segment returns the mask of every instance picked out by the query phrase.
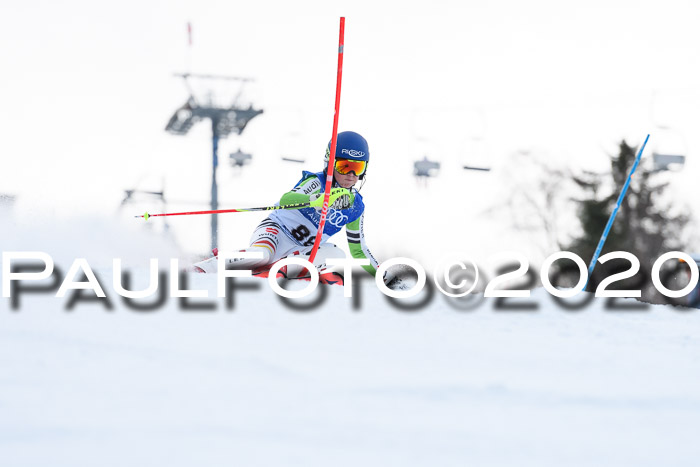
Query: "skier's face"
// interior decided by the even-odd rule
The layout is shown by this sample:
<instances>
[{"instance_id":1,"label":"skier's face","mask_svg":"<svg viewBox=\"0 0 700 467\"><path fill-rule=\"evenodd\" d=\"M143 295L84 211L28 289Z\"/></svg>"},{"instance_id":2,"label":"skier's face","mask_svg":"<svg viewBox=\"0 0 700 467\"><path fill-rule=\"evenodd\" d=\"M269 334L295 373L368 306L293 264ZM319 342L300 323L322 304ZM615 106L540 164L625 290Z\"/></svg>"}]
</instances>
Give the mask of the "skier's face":
<instances>
[{"instance_id":1,"label":"skier's face","mask_svg":"<svg viewBox=\"0 0 700 467\"><path fill-rule=\"evenodd\" d=\"M339 173L338 171L334 169L334 175L335 179L341 187L349 189L356 184L359 178L353 171L349 173L344 175Z\"/></svg>"}]
</instances>

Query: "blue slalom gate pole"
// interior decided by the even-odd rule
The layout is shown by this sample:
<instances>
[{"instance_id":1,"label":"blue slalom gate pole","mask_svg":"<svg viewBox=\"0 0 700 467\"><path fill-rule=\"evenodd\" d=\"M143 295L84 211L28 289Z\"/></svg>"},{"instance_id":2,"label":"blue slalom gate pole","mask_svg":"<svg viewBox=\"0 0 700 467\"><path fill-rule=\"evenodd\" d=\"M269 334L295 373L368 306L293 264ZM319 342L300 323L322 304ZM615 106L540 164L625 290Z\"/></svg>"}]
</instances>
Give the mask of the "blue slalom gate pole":
<instances>
[{"instance_id":1,"label":"blue slalom gate pole","mask_svg":"<svg viewBox=\"0 0 700 467\"><path fill-rule=\"evenodd\" d=\"M641 157L650 135L648 134L636 157L634 164L618 198L617 203L610 217L598 244L588 269L588 278L583 288L584 292L585 291L590 280L596 263L610 231L618 211L625 196L634 173L640 161Z\"/></svg>"}]
</instances>

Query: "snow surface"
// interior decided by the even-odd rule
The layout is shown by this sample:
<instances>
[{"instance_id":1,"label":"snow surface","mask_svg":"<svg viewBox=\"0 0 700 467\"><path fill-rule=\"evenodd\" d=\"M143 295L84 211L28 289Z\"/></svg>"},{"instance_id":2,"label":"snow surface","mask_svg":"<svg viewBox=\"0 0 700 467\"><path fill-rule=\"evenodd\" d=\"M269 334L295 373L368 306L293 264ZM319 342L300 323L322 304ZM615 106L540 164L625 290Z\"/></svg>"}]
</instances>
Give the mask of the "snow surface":
<instances>
[{"instance_id":1,"label":"snow surface","mask_svg":"<svg viewBox=\"0 0 700 467\"><path fill-rule=\"evenodd\" d=\"M481 300L473 310L457 310L439 293L415 312L400 311L390 305L370 280L361 282L361 305L355 309L340 287L328 287L328 300L312 311L293 311L261 280L248 280L258 290L236 290L233 311L227 311L221 300L214 311L184 311L174 298L153 312L127 310L111 288L110 270L97 271L114 306L110 312L98 303L78 303L72 312L65 310L67 300L47 295L23 295L20 311L11 311L8 299L0 300L0 464L7 466L119 466L132 465L203 466L356 465L447 466L481 465L500 466L697 465L700 449L696 439L700 418L700 314L686 309L656 306L646 311L607 311L600 300L577 312L561 310L541 288L531 298L541 308L536 311L497 311L492 300ZM217 277L191 274L189 287L206 289L214 297ZM135 270L137 287L144 285L145 271Z\"/></svg>"}]
</instances>

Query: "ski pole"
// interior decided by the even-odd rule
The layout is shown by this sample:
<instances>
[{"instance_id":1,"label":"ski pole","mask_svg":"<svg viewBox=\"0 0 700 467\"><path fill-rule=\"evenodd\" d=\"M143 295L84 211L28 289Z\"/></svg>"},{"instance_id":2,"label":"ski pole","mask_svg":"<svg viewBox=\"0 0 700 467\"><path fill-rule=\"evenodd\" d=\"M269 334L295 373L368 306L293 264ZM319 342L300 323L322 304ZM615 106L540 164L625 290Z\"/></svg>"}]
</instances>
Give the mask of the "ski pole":
<instances>
[{"instance_id":1,"label":"ski pole","mask_svg":"<svg viewBox=\"0 0 700 467\"><path fill-rule=\"evenodd\" d=\"M612 226L618 211L625 196L635 171L640 161L641 157L650 135L648 134L636 157L634 164L618 198L616 206L612 212L607 224L601 237L589 266L588 273L588 278L583 288L584 292L585 291L590 280L596 263L604 245Z\"/></svg>"},{"instance_id":2,"label":"ski pole","mask_svg":"<svg viewBox=\"0 0 700 467\"><path fill-rule=\"evenodd\" d=\"M149 214L147 211L144 215L136 216L134 218L143 218L147 220L151 217L176 216L193 215L212 214L243 212L267 211L285 209L299 209L306 208L311 206L311 202L306 202L302 203L299 203L284 205L248 208L244 209L235 209L213 210L201 211L181 212L171 213Z\"/></svg>"},{"instance_id":3,"label":"ski pole","mask_svg":"<svg viewBox=\"0 0 700 467\"><path fill-rule=\"evenodd\" d=\"M340 17L340 24L338 54L338 63L337 76L333 130L326 179L326 184L324 192L324 200L321 215L319 222L319 228L310 254L309 261L313 264L317 251L320 245L327 216L329 200L334 172L334 167L337 139L337 135L342 77L342 72L344 45L344 37L345 17Z\"/></svg>"}]
</instances>

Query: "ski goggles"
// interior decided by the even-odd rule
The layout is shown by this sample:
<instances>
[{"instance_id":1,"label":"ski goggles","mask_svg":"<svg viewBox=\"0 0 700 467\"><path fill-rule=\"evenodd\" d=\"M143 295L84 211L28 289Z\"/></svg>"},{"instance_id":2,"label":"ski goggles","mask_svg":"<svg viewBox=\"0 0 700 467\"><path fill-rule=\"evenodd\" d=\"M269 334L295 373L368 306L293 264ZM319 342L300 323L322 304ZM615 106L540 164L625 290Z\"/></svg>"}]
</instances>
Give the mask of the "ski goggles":
<instances>
[{"instance_id":1,"label":"ski goggles","mask_svg":"<svg viewBox=\"0 0 700 467\"><path fill-rule=\"evenodd\" d=\"M361 176L365 173L367 166L367 161L363 161L344 159L335 159L335 169L339 174L346 175L352 172L354 172L357 177Z\"/></svg>"}]
</instances>

